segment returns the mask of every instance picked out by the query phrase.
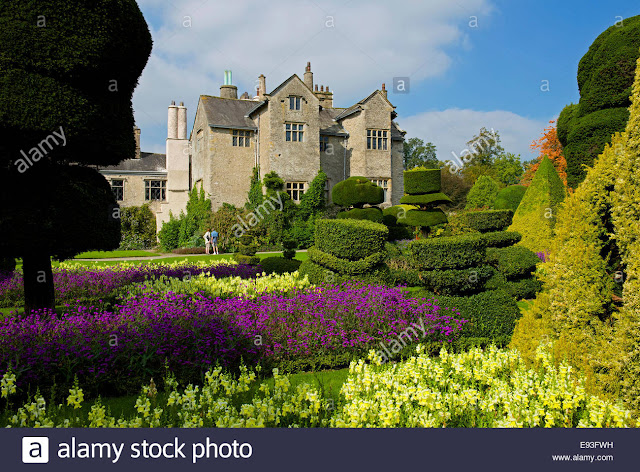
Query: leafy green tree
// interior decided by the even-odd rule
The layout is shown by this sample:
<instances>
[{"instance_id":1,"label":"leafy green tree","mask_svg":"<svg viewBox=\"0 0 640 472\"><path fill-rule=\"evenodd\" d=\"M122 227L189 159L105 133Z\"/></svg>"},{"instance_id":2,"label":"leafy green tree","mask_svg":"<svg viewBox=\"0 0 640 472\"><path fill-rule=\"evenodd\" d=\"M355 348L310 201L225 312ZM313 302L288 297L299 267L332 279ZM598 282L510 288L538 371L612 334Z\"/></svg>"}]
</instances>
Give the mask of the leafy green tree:
<instances>
[{"instance_id":1,"label":"leafy green tree","mask_svg":"<svg viewBox=\"0 0 640 472\"><path fill-rule=\"evenodd\" d=\"M181 219L179 242L179 247L196 247L205 245L203 237L207 225L211 219L212 212L211 209L211 201L207 198L202 185L199 190L196 186L191 190L189 199L186 208L186 214Z\"/></svg>"},{"instance_id":2,"label":"leafy green tree","mask_svg":"<svg viewBox=\"0 0 640 472\"><path fill-rule=\"evenodd\" d=\"M132 94L151 52L152 40L145 20L135 0L105 0L83 1L43 0L36 2L5 0L0 11L0 173L0 254L23 258L26 310L55 306L51 258L65 259L87 249L115 249L120 241L120 225L115 200L105 179L88 165L113 165L134 155Z\"/></svg>"},{"instance_id":3,"label":"leafy green tree","mask_svg":"<svg viewBox=\"0 0 640 472\"><path fill-rule=\"evenodd\" d=\"M306 221L309 217L323 211L326 205L325 188L328 177L324 171L320 170L317 175L312 181L309 186L309 188L303 195L298 206L298 218Z\"/></svg>"},{"instance_id":4,"label":"leafy green tree","mask_svg":"<svg viewBox=\"0 0 640 472\"><path fill-rule=\"evenodd\" d=\"M121 209L121 231L122 235L120 245L120 249L126 250L151 248L156 245L156 218L148 204L140 206L129 207Z\"/></svg>"},{"instance_id":5,"label":"leafy green tree","mask_svg":"<svg viewBox=\"0 0 640 472\"><path fill-rule=\"evenodd\" d=\"M429 142L425 144L423 140L415 137L404 142L403 147L403 158L404 170L409 170L417 167L438 168L438 160L436 156L436 147L433 143Z\"/></svg>"},{"instance_id":6,"label":"leafy green tree","mask_svg":"<svg viewBox=\"0 0 640 472\"><path fill-rule=\"evenodd\" d=\"M498 132L493 130L489 131L483 126L478 135L474 136L471 140L467 142L467 152L460 156L464 160L465 166L486 166L491 167L494 163L497 157L505 152L501 144L501 139Z\"/></svg>"},{"instance_id":7,"label":"leafy green tree","mask_svg":"<svg viewBox=\"0 0 640 472\"><path fill-rule=\"evenodd\" d=\"M482 174L478 179L467 195L467 203L464 209L476 209L486 207L492 208L500 189L498 184L495 180L488 176Z\"/></svg>"},{"instance_id":8,"label":"leafy green tree","mask_svg":"<svg viewBox=\"0 0 640 472\"><path fill-rule=\"evenodd\" d=\"M497 178L503 185L514 185L520 182L520 180L524 172L524 167L520 159L520 155L516 155L512 153L504 153L499 155L495 158L492 166L495 172Z\"/></svg>"}]
</instances>

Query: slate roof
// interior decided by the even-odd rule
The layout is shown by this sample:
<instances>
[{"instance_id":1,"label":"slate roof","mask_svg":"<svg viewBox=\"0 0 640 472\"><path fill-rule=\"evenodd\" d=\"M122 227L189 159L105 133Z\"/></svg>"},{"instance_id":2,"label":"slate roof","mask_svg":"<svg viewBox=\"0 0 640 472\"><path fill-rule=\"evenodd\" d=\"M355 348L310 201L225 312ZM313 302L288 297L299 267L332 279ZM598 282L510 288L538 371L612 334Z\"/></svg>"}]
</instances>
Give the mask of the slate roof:
<instances>
[{"instance_id":1,"label":"slate roof","mask_svg":"<svg viewBox=\"0 0 640 472\"><path fill-rule=\"evenodd\" d=\"M406 131L402 130L398 125L396 122L392 121L391 130L391 139L400 140L404 139L404 135L406 134Z\"/></svg>"},{"instance_id":2,"label":"slate roof","mask_svg":"<svg viewBox=\"0 0 640 472\"><path fill-rule=\"evenodd\" d=\"M141 158L139 159L134 158L125 160L117 165L100 168L99 171L116 172L121 172L125 173L129 172L166 173L166 155L164 154L141 152Z\"/></svg>"},{"instance_id":3,"label":"slate roof","mask_svg":"<svg viewBox=\"0 0 640 472\"><path fill-rule=\"evenodd\" d=\"M257 130L257 128L252 120L247 117L248 113L259 104L251 100L229 99L203 95L202 94L201 99L209 125L214 128L239 129Z\"/></svg>"},{"instance_id":4,"label":"slate roof","mask_svg":"<svg viewBox=\"0 0 640 472\"><path fill-rule=\"evenodd\" d=\"M348 132L334 119L342 112L342 109L321 108L319 115L320 133L321 134L339 136L348 136Z\"/></svg>"}]
</instances>

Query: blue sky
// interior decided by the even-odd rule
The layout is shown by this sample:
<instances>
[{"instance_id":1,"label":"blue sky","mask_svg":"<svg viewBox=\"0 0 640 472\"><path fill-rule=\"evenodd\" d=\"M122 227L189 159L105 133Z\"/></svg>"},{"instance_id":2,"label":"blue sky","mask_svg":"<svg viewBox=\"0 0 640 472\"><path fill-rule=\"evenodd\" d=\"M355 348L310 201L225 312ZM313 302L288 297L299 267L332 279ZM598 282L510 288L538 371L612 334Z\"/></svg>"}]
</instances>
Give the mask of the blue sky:
<instances>
[{"instance_id":1,"label":"blue sky","mask_svg":"<svg viewBox=\"0 0 640 472\"><path fill-rule=\"evenodd\" d=\"M577 64L595 38L618 20L639 14L640 9L623 0L552 1L464 0L401 0L394 2L372 0L308 1L273 0L269 2L240 0L224 3L217 0L138 0L154 38L154 50L134 96L135 119L142 130L142 151L164 152L166 133L166 106L173 100L186 102L191 126L199 94L218 95L225 68L233 70L235 86L253 95L258 74L266 74L268 92L293 73L302 76L307 61L311 61L316 83L329 85L335 96L335 106L347 107L370 94L385 82L398 115L397 121L409 136L435 142L440 160L451 159L451 153L460 154L466 143L482 126L499 131L506 151L520 153L524 161L533 158L528 145L539 136L550 119L555 119L565 104L579 100L576 80ZM412 85L408 94L392 93L393 77L409 77ZM541 90L546 81L549 91Z\"/></svg>"}]
</instances>

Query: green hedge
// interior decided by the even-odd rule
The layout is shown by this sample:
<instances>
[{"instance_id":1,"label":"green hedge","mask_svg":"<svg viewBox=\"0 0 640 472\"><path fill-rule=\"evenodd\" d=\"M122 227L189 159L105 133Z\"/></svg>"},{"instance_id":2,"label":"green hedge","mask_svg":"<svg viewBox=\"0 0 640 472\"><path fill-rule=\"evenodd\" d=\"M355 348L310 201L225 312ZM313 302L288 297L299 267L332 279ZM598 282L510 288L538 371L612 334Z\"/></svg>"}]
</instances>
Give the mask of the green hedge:
<instances>
[{"instance_id":1,"label":"green hedge","mask_svg":"<svg viewBox=\"0 0 640 472\"><path fill-rule=\"evenodd\" d=\"M270 274L274 273L278 274L291 273L297 271L301 265L301 261L296 260L292 259L288 259L283 257L268 257L261 260L259 263L265 273Z\"/></svg>"},{"instance_id":2,"label":"green hedge","mask_svg":"<svg viewBox=\"0 0 640 472\"><path fill-rule=\"evenodd\" d=\"M376 205L384 202L384 190L365 177L354 176L337 183L332 190L332 201L336 204L345 207L355 206L357 207L366 204Z\"/></svg>"},{"instance_id":3,"label":"green hedge","mask_svg":"<svg viewBox=\"0 0 640 472\"><path fill-rule=\"evenodd\" d=\"M436 209L424 210L408 210L404 219L398 219L398 222L411 226L430 227L442 224L447 223L447 216L442 210L435 208Z\"/></svg>"},{"instance_id":4,"label":"green hedge","mask_svg":"<svg viewBox=\"0 0 640 472\"><path fill-rule=\"evenodd\" d=\"M486 243L482 236L478 234L469 234L458 236L433 238L414 241L409 245L409 252L414 267L421 270L463 268L481 265L485 262L486 254Z\"/></svg>"},{"instance_id":5,"label":"green hedge","mask_svg":"<svg viewBox=\"0 0 640 472\"><path fill-rule=\"evenodd\" d=\"M357 275L369 272L384 261L387 255L386 252L378 252L359 260L353 261L348 260L337 257L329 253L324 252L313 246L308 249L308 257L314 262L326 268L345 275Z\"/></svg>"},{"instance_id":6,"label":"green hedge","mask_svg":"<svg viewBox=\"0 0 640 472\"><path fill-rule=\"evenodd\" d=\"M491 290L466 297L448 296L437 296L438 305L448 307L455 308L460 312L460 317L469 321L463 325L462 334L463 338L487 338L499 341L512 336L516 321L520 316L520 311L514 298L504 290Z\"/></svg>"},{"instance_id":7,"label":"green hedge","mask_svg":"<svg viewBox=\"0 0 640 472\"><path fill-rule=\"evenodd\" d=\"M436 205L446 203L451 203L452 201L448 196L440 192L436 192L438 193L434 193L419 195L406 195L401 198L400 201L401 204L412 205L427 205L431 204Z\"/></svg>"},{"instance_id":8,"label":"green hedge","mask_svg":"<svg viewBox=\"0 0 640 472\"><path fill-rule=\"evenodd\" d=\"M413 237L412 231L406 226L388 226L389 232L388 241L396 241L401 240L412 239Z\"/></svg>"},{"instance_id":9,"label":"green hedge","mask_svg":"<svg viewBox=\"0 0 640 472\"><path fill-rule=\"evenodd\" d=\"M421 272L419 276L422 283L429 291L439 295L460 295L476 293L484 289L486 283L494 274L494 270L491 266L486 265L482 266L463 269L434 270Z\"/></svg>"},{"instance_id":10,"label":"green hedge","mask_svg":"<svg viewBox=\"0 0 640 472\"><path fill-rule=\"evenodd\" d=\"M404 171L404 189L405 193L410 195L431 193L434 192L440 192L441 188L441 169L429 169L427 170L422 170Z\"/></svg>"},{"instance_id":11,"label":"green hedge","mask_svg":"<svg viewBox=\"0 0 640 472\"><path fill-rule=\"evenodd\" d=\"M406 212L410 210L417 210L417 207L412 205L397 205L389 207L383 210L383 222L388 226L395 226L398 224L403 224L404 216L406 216ZM401 221L397 221L400 214Z\"/></svg>"},{"instance_id":12,"label":"green hedge","mask_svg":"<svg viewBox=\"0 0 640 472\"><path fill-rule=\"evenodd\" d=\"M238 263L243 264L258 265L261 261L259 256L255 256L244 255L239 253L235 253L237 254L234 254L234 258Z\"/></svg>"},{"instance_id":13,"label":"green hedge","mask_svg":"<svg viewBox=\"0 0 640 472\"><path fill-rule=\"evenodd\" d=\"M391 269L390 272L391 279L391 283L395 286L402 285L412 287L417 287L424 286L420 277L420 272L414 269Z\"/></svg>"},{"instance_id":14,"label":"green hedge","mask_svg":"<svg viewBox=\"0 0 640 472\"><path fill-rule=\"evenodd\" d=\"M542 290L542 283L534 276L529 277L517 280L508 281L502 273L494 269L494 275L486 282L485 287L486 290L493 290L502 289L517 300L532 299Z\"/></svg>"},{"instance_id":15,"label":"green hedge","mask_svg":"<svg viewBox=\"0 0 640 472\"><path fill-rule=\"evenodd\" d=\"M512 246L516 244L521 241L522 237L520 233L512 231L497 231L493 232L483 233L482 236L485 240L488 248L493 247L507 247Z\"/></svg>"},{"instance_id":16,"label":"green hedge","mask_svg":"<svg viewBox=\"0 0 640 472\"><path fill-rule=\"evenodd\" d=\"M537 264L540 260L537 255L522 245L500 248L487 248L487 262L493 266L509 280L523 277L530 276L535 269Z\"/></svg>"},{"instance_id":17,"label":"green hedge","mask_svg":"<svg viewBox=\"0 0 640 472\"><path fill-rule=\"evenodd\" d=\"M319 218L316 222L315 239L315 246L322 251L343 259L354 260L362 259L370 255L384 250L384 245L387 239L389 230L385 225L365 220L341 219L332 220Z\"/></svg>"},{"instance_id":18,"label":"green hedge","mask_svg":"<svg viewBox=\"0 0 640 472\"><path fill-rule=\"evenodd\" d=\"M342 219L347 219L366 220L373 221L379 223L383 223L383 214L382 210L376 207L371 207L369 208L356 208L338 213L337 218Z\"/></svg>"},{"instance_id":19,"label":"green hedge","mask_svg":"<svg viewBox=\"0 0 640 472\"><path fill-rule=\"evenodd\" d=\"M376 266L368 273L356 275L343 275L320 265L309 259L302 262L299 271L301 276L307 276L309 280L312 284L339 284L351 281L360 281L372 284L390 284L391 280L391 274L387 264L381 264Z\"/></svg>"},{"instance_id":20,"label":"green hedge","mask_svg":"<svg viewBox=\"0 0 640 472\"><path fill-rule=\"evenodd\" d=\"M512 185L504 188L499 191L494 203L493 208L497 210L510 210L515 212L527 189L527 187L522 185Z\"/></svg>"},{"instance_id":21,"label":"green hedge","mask_svg":"<svg viewBox=\"0 0 640 472\"><path fill-rule=\"evenodd\" d=\"M508 227L512 222L514 212L510 210L486 210L484 211L469 211L458 213L450 217L450 221L457 220L464 225L472 229L483 233L490 232L501 231Z\"/></svg>"}]
</instances>

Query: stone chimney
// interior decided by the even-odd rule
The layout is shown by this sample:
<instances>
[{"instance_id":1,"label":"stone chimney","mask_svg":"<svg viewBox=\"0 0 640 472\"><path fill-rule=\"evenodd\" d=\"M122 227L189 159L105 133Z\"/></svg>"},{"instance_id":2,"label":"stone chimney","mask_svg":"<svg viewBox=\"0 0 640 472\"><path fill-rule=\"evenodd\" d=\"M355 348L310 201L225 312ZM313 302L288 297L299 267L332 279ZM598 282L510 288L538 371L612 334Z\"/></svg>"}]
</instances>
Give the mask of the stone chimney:
<instances>
[{"instance_id":1,"label":"stone chimney","mask_svg":"<svg viewBox=\"0 0 640 472\"><path fill-rule=\"evenodd\" d=\"M385 98L387 98L387 94L386 85L385 83L382 83L382 90L381 90Z\"/></svg>"},{"instance_id":2,"label":"stone chimney","mask_svg":"<svg viewBox=\"0 0 640 472\"><path fill-rule=\"evenodd\" d=\"M141 129L136 126L134 126L134 135L136 144L135 157L136 159L140 159L141 155L141 148L140 141L141 133Z\"/></svg>"},{"instance_id":3,"label":"stone chimney","mask_svg":"<svg viewBox=\"0 0 640 472\"><path fill-rule=\"evenodd\" d=\"M177 139L187 139L187 108L185 107L183 102L180 102L180 106L178 108L177 134Z\"/></svg>"},{"instance_id":4,"label":"stone chimney","mask_svg":"<svg viewBox=\"0 0 640 472\"><path fill-rule=\"evenodd\" d=\"M220 88L220 97L230 99L238 99L237 91L237 87L234 85L232 85L232 70L225 70L225 75L224 84Z\"/></svg>"},{"instance_id":5,"label":"stone chimney","mask_svg":"<svg viewBox=\"0 0 640 472\"><path fill-rule=\"evenodd\" d=\"M265 94L266 94L266 78L262 73L259 77L258 96L261 99L263 99Z\"/></svg>"},{"instance_id":6,"label":"stone chimney","mask_svg":"<svg viewBox=\"0 0 640 472\"><path fill-rule=\"evenodd\" d=\"M329 87L324 85L320 86L320 91L317 90L317 84L316 89L314 93L319 100L320 104L323 108L333 108L333 93L329 91Z\"/></svg>"},{"instance_id":7,"label":"stone chimney","mask_svg":"<svg viewBox=\"0 0 640 472\"><path fill-rule=\"evenodd\" d=\"M168 130L167 139L178 139L178 108L175 104L175 101L172 101L168 109Z\"/></svg>"},{"instance_id":8,"label":"stone chimney","mask_svg":"<svg viewBox=\"0 0 640 472\"><path fill-rule=\"evenodd\" d=\"M306 68L304 75L304 82L307 87L311 90L313 91L313 74L311 71L311 67L310 62L308 62Z\"/></svg>"}]
</instances>

